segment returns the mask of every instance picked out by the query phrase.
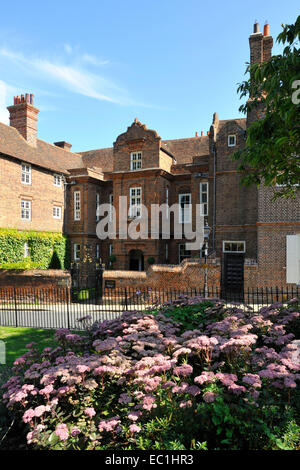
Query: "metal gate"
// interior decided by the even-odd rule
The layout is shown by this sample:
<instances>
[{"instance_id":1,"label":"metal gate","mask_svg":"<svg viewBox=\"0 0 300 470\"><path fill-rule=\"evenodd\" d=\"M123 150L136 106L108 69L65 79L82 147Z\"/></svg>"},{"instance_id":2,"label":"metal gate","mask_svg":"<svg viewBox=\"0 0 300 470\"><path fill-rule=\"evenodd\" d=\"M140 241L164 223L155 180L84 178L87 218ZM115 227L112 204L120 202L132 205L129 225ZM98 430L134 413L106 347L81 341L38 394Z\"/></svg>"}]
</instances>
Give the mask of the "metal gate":
<instances>
[{"instance_id":1,"label":"metal gate","mask_svg":"<svg viewBox=\"0 0 300 470\"><path fill-rule=\"evenodd\" d=\"M221 294L222 298L226 300L242 301L244 296L244 255L239 253L223 253L222 275L221 284L222 285Z\"/></svg>"}]
</instances>

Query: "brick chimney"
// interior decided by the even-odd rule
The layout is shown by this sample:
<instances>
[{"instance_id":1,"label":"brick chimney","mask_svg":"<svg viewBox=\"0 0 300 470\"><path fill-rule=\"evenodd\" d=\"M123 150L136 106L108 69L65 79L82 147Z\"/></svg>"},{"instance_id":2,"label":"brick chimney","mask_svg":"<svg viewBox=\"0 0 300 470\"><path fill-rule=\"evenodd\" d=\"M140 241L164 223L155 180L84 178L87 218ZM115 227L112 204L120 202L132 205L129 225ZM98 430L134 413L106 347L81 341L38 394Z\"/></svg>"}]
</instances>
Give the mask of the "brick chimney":
<instances>
[{"instance_id":1,"label":"brick chimney","mask_svg":"<svg viewBox=\"0 0 300 470\"><path fill-rule=\"evenodd\" d=\"M250 64L261 63L270 60L272 53L273 39L270 32L269 24L266 22L263 33L260 32L257 20L254 25L253 33L249 36L250 52ZM247 113L247 127L254 121L261 118L264 112L262 104L257 104L257 106ZM248 99L251 100L251 97Z\"/></svg>"},{"instance_id":2,"label":"brick chimney","mask_svg":"<svg viewBox=\"0 0 300 470\"><path fill-rule=\"evenodd\" d=\"M268 22L266 22L264 26L264 30L263 45L263 61L268 61L270 60L272 55L273 39L271 35L270 34L270 30Z\"/></svg>"},{"instance_id":3,"label":"brick chimney","mask_svg":"<svg viewBox=\"0 0 300 470\"><path fill-rule=\"evenodd\" d=\"M259 32L259 24L255 21L254 28L254 32L250 35L249 39L250 49L250 63L251 65L255 63L261 63L270 59L272 54L273 39L270 33L269 25L267 22L264 26L264 33Z\"/></svg>"},{"instance_id":4,"label":"brick chimney","mask_svg":"<svg viewBox=\"0 0 300 470\"><path fill-rule=\"evenodd\" d=\"M7 108L10 114L10 126L15 127L28 143L28 144L36 148L37 140L37 115L40 111L34 105L34 95L26 93L25 95L17 96L14 97L14 104Z\"/></svg>"},{"instance_id":5,"label":"brick chimney","mask_svg":"<svg viewBox=\"0 0 300 470\"><path fill-rule=\"evenodd\" d=\"M72 146L73 145L65 141L60 141L58 142L54 142L54 145L58 147L63 148L65 150L71 151L70 150L70 149Z\"/></svg>"},{"instance_id":6,"label":"brick chimney","mask_svg":"<svg viewBox=\"0 0 300 470\"><path fill-rule=\"evenodd\" d=\"M262 62L263 52L263 35L259 30L259 25L256 20L254 24L254 26L253 33L251 34L249 38L250 50L250 64L258 63Z\"/></svg>"}]
</instances>

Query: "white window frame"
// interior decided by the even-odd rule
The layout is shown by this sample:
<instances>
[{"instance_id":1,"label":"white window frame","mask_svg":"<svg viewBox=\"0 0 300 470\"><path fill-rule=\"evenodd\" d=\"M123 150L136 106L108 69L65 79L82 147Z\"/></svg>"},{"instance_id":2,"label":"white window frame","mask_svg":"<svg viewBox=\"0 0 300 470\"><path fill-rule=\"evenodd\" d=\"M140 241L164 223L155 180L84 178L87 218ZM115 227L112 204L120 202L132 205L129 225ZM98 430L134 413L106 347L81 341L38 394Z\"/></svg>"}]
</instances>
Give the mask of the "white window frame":
<instances>
[{"instance_id":1,"label":"white window frame","mask_svg":"<svg viewBox=\"0 0 300 470\"><path fill-rule=\"evenodd\" d=\"M30 251L29 246L27 242L25 242L24 245L24 258L26 258L30 257Z\"/></svg>"},{"instance_id":2,"label":"white window frame","mask_svg":"<svg viewBox=\"0 0 300 470\"><path fill-rule=\"evenodd\" d=\"M142 153L141 151L137 151L135 152L131 152L130 155L130 170L134 171L142 168Z\"/></svg>"},{"instance_id":3,"label":"white window frame","mask_svg":"<svg viewBox=\"0 0 300 470\"><path fill-rule=\"evenodd\" d=\"M31 185L31 179L32 169L31 165L30 165L26 163L22 163L21 166L21 183L25 185Z\"/></svg>"},{"instance_id":4,"label":"white window frame","mask_svg":"<svg viewBox=\"0 0 300 470\"><path fill-rule=\"evenodd\" d=\"M185 193L183 194L179 194L179 223L191 223L192 207L191 197L191 193ZM186 198L187 196L189 199L189 204L184 204L184 207L182 207L182 199Z\"/></svg>"},{"instance_id":5,"label":"white window frame","mask_svg":"<svg viewBox=\"0 0 300 470\"><path fill-rule=\"evenodd\" d=\"M113 245L111 242L109 245L109 255L110 257L113 253Z\"/></svg>"},{"instance_id":6,"label":"white window frame","mask_svg":"<svg viewBox=\"0 0 300 470\"><path fill-rule=\"evenodd\" d=\"M96 221L98 222L100 219L99 213L100 207L100 194L98 191L96 194Z\"/></svg>"},{"instance_id":7,"label":"white window frame","mask_svg":"<svg viewBox=\"0 0 300 470\"><path fill-rule=\"evenodd\" d=\"M78 243L74 243L73 246L73 257L74 261L80 261L81 257L81 245ZM79 253L79 258L78 255L78 251Z\"/></svg>"},{"instance_id":8,"label":"white window frame","mask_svg":"<svg viewBox=\"0 0 300 470\"><path fill-rule=\"evenodd\" d=\"M74 219L75 221L79 221L81 218L81 192L79 191L74 191Z\"/></svg>"},{"instance_id":9,"label":"white window frame","mask_svg":"<svg viewBox=\"0 0 300 470\"><path fill-rule=\"evenodd\" d=\"M62 185L62 176L58 174L54 174L53 177L53 183L55 187L61 187Z\"/></svg>"},{"instance_id":10,"label":"white window frame","mask_svg":"<svg viewBox=\"0 0 300 470\"><path fill-rule=\"evenodd\" d=\"M165 215L167 220L169 219L169 189L170 188L166 187L166 213Z\"/></svg>"},{"instance_id":11,"label":"white window frame","mask_svg":"<svg viewBox=\"0 0 300 470\"><path fill-rule=\"evenodd\" d=\"M205 182L200 182L200 189L199 187L200 195L200 215L204 216L208 216L209 200L209 185L208 181L203 181ZM206 191L203 190L204 185L206 185ZM204 195L206 195L206 202L203 201L203 199L205 199Z\"/></svg>"},{"instance_id":12,"label":"white window frame","mask_svg":"<svg viewBox=\"0 0 300 470\"><path fill-rule=\"evenodd\" d=\"M142 188L140 187L131 187L129 193L130 191L129 210L129 217L132 218L137 218L141 217L142 194Z\"/></svg>"},{"instance_id":13,"label":"white window frame","mask_svg":"<svg viewBox=\"0 0 300 470\"><path fill-rule=\"evenodd\" d=\"M31 205L31 201L23 199L21 199L21 219L27 221L31 221L31 212L32 210Z\"/></svg>"},{"instance_id":14,"label":"white window frame","mask_svg":"<svg viewBox=\"0 0 300 470\"><path fill-rule=\"evenodd\" d=\"M52 209L53 217L55 219L61 219L62 211L62 207L57 205L54 205Z\"/></svg>"},{"instance_id":15,"label":"white window frame","mask_svg":"<svg viewBox=\"0 0 300 470\"><path fill-rule=\"evenodd\" d=\"M99 260L100 256L100 244L96 244L96 259Z\"/></svg>"},{"instance_id":16,"label":"white window frame","mask_svg":"<svg viewBox=\"0 0 300 470\"><path fill-rule=\"evenodd\" d=\"M113 245L111 242L109 245L109 258L113 253ZM113 266L112 265L112 263L109 259L109 267Z\"/></svg>"},{"instance_id":17,"label":"white window frame","mask_svg":"<svg viewBox=\"0 0 300 470\"><path fill-rule=\"evenodd\" d=\"M109 195L109 206L110 204L109 213L109 222L112 222L113 220L113 193L112 193L110 194Z\"/></svg>"},{"instance_id":18,"label":"white window frame","mask_svg":"<svg viewBox=\"0 0 300 470\"><path fill-rule=\"evenodd\" d=\"M235 134L231 134L229 135L228 136L228 147L235 147L236 145L236 136ZM234 143L230 143L230 139L233 137L234 139Z\"/></svg>"},{"instance_id":19,"label":"white window frame","mask_svg":"<svg viewBox=\"0 0 300 470\"><path fill-rule=\"evenodd\" d=\"M232 240L223 240L222 245L223 254L224 253L245 253L246 251L246 242L244 241L238 240L240 241ZM243 250L235 250L235 251L231 249L232 250L225 250L225 245L226 243L231 244L243 244Z\"/></svg>"},{"instance_id":20,"label":"white window frame","mask_svg":"<svg viewBox=\"0 0 300 470\"><path fill-rule=\"evenodd\" d=\"M190 250L186 250L186 243L180 243L178 246L178 255L179 265L184 259L188 259L191 258L191 254ZM189 251L190 253L190 255L188 255L184 256L181 260L181 248L184 247L184 251Z\"/></svg>"}]
</instances>

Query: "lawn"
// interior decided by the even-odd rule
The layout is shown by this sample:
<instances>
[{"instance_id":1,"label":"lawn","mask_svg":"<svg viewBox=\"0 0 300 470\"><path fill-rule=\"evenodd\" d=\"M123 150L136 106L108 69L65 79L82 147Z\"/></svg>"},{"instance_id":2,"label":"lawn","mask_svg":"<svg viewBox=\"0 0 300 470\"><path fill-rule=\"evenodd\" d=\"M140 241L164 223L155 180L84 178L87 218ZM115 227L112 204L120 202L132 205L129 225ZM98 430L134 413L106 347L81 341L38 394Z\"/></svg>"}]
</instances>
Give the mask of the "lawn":
<instances>
[{"instance_id":1,"label":"lawn","mask_svg":"<svg viewBox=\"0 0 300 470\"><path fill-rule=\"evenodd\" d=\"M15 359L26 353L26 346L28 343L35 342L37 343L37 348L41 351L46 347L50 347L55 346L56 343L54 342L53 337L55 330L51 330L30 328L24 328L4 327L0 326L0 340L4 341L5 345L6 353L6 365L11 367Z\"/></svg>"}]
</instances>

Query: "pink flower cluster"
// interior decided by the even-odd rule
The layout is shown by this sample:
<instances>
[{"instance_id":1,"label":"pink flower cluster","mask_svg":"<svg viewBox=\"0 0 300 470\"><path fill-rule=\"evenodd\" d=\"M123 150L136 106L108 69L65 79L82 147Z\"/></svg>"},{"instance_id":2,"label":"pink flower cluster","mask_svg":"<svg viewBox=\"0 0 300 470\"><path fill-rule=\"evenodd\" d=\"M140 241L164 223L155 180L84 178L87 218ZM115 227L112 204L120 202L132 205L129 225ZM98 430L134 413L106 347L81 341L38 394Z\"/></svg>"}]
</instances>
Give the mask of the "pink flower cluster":
<instances>
[{"instance_id":1,"label":"pink flower cluster","mask_svg":"<svg viewBox=\"0 0 300 470\"><path fill-rule=\"evenodd\" d=\"M120 318L93 325L86 337L75 335L66 329L57 330L55 337L64 348L46 349L39 356L34 349L30 349L15 363L15 374L4 386L3 398L9 410L20 414L25 425L29 427L28 443L35 443L48 429L50 418L56 416L57 410L63 410L64 419L59 413L60 423L51 428L62 444L70 438L75 439L88 431L83 428L96 429L101 439L108 439L108 434L131 433L131 437L142 431L144 422L161 409L163 403L169 402L175 410L186 413L188 409L201 403L210 408L220 395L229 402L259 402L265 388L276 397L279 393L292 392L300 378L299 366L293 359L295 348L291 342L293 335L286 332L286 324L298 320L292 305L284 310L277 304L261 310L258 314L243 312L239 308L228 309L218 302L213 307L223 314L219 321L208 322L196 329L180 333L180 325L162 313L125 312ZM197 305L199 298L190 299L183 298L173 305ZM173 304L166 304L162 310L171 308ZM105 410L108 395L110 402Z\"/></svg>"}]
</instances>

